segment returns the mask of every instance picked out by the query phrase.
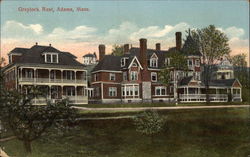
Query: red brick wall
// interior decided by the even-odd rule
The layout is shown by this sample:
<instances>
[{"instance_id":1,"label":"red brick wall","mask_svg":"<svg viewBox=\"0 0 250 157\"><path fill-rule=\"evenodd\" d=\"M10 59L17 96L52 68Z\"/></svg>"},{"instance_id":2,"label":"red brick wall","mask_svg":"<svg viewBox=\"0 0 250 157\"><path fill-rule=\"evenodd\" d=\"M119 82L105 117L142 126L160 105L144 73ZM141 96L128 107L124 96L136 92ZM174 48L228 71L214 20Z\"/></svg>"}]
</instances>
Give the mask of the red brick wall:
<instances>
[{"instance_id":1,"label":"red brick wall","mask_svg":"<svg viewBox=\"0 0 250 157\"><path fill-rule=\"evenodd\" d=\"M121 85L117 84L103 84L103 98L106 99L120 99L121 97ZM109 95L109 87L116 87L117 89L117 96L111 97Z\"/></svg>"}]
</instances>

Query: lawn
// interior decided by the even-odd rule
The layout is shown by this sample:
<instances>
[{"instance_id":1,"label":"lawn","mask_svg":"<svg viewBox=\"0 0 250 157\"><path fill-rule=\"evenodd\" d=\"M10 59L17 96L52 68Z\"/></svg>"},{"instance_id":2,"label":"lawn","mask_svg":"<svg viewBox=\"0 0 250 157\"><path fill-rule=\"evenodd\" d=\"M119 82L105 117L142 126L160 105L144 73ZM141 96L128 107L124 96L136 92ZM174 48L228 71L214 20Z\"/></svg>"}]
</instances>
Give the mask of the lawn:
<instances>
[{"instance_id":1,"label":"lawn","mask_svg":"<svg viewBox=\"0 0 250 157\"><path fill-rule=\"evenodd\" d=\"M153 143L151 142L150 137L145 136L135 131L132 119L106 120L87 120L79 122L76 129L67 132L63 134L58 130L51 129L52 133L41 138L32 144L33 152L30 156L26 155L22 145L19 141L15 140L4 142L1 145L5 147L5 151L11 156L22 157L93 157L237 157L246 157L250 152L250 139L249 108L228 109L224 109L174 110L162 111L158 112L163 116L167 116L167 120L165 128L161 133L155 136Z\"/></svg>"},{"instance_id":2,"label":"lawn","mask_svg":"<svg viewBox=\"0 0 250 157\"><path fill-rule=\"evenodd\" d=\"M74 105L76 106L92 108L115 108L132 107L163 107L180 106L202 106L223 105L230 105L249 104L249 102L212 102L208 104L204 102L204 103L199 102L195 103L180 103L176 105L177 104L171 103L163 103L157 102L159 103L129 103L111 104L94 104L78 105Z\"/></svg>"}]
</instances>

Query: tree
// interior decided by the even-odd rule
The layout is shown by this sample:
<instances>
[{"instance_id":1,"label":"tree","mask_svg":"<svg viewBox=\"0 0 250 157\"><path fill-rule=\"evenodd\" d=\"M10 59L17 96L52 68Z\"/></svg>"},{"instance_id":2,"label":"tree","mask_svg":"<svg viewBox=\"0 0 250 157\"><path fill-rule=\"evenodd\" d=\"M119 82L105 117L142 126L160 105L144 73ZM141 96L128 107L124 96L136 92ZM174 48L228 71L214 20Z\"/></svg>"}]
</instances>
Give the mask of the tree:
<instances>
[{"instance_id":1,"label":"tree","mask_svg":"<svg viewBox=\"0 0 250 157\"><path fill-rule=\"evenodd\" d=\"M174 97L177 102L178 100L177 90L178 88L178 79L180 78L177 78L178 74L180 71L184 72L188 70L187 62L187 58L184 54L179 51L175 50L170 50L170 51L166 56L166 60L168 60L168 62L169 63L165 64L165 68L162 69L159 74L159 78L163 84L169 85L172 81L174 82ZM171 74L170 76L171 70L173 73L173 80L171 78Z\"/></svg>"},{"instance_id":2,"label":"tree","mask_svg":"<svg viewBox=\"0 0 250 157\"><path fill-rule=\"evenodd\" d=\"M242 53L243 54L239 54L231 57L229 59L233 65L233 66L242 67L246 67L247 66L246 55Z\"/></svg>"},{"instance_id":3,"label":"tree","mask_svg":"<svg viewBox=\"0 0 250 157\"><path fill-rule=\"evenodd\" d=\"M124 49L122 45L115 45L117 44L113 45L112 54L112 55L116 56L120 56L123 55Z\"/></svg>"},{"instance_id":4,"label":"tree","mask_svg":"<svg viewBox=\"0 0 250 157\"><path fill-rule=\"evenodd\" d=\"M68 104L66 100L61 101L55 104L48 103L47 105L41 106L36 105L32 105L33 100L35 97L45 95L41 89L34 87L28 88L28 94L23 94L17 91L5 91L3 95L4 102L0 105L1 111L1 120L6 128L9 128L17 138L19 140L23 142L25 150L30 154L32 150L31 146L31 142L41 137L54 123L59 121L63 123L69 122L74 120L76 113L75 109L70 108L67 104Z\"/></svg>"},{"instance_id":5,"label":"tree","mask_svg":"<svg viewBox=\"0 0 250 157\"><path fill-rule=\"evenodd\" d=\"M234 69L234 75L241 83L244 89L245 88L250 88L250 83L249 72L249 68L247 66L246 55L244 54L239 54L234 56L233 56L229 58L229 59L233 65Z\"/></svg>"},{"instance_id":6,"label":"tree","mask_svg":"<svg viewBox=\"0 0 250 157\"><path fill-rule=\"evenodd\" d=\"M134 124L136 128L136 132L137 131L145 135L147 135L151 137L151 142L153 142L154 135L158 134L161 130L162 131L165 124L165 118L161 117L156 111L152 110L148 110L138 115L134 118Z\"/></svg>"},{"instance_id":7,"label":"tree","mask_svg":"<svg viewBox=\"0 0 250 157\"><path fill-rule=\"evenodd\" d=\"M212 68L212 65L216 64L216 62L220 60L223 56L227 56L230 52L230 48L228 42L228 37L224 33L219 30L213 25L209 25L208 27L192 31L192 37L197 44L201 53L203 57L202 64L203 62L204 72L204 79L206 94L206 101L209 102L209 94L208 90L209 88L210 76Z\"/></svg>"}]
</instances>

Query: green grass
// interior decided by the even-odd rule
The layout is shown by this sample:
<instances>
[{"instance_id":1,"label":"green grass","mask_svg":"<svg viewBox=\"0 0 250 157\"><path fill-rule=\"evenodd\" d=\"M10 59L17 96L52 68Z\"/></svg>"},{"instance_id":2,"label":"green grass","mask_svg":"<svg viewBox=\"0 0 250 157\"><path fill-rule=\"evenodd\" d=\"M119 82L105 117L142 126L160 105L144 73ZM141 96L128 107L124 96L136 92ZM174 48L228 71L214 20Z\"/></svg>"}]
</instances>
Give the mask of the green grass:
<instances>
[{"instance_id":1,"label":"green grass","mask_svg":"<svg viewBox=\"0 0 250 157\"><path fill-rule=\"evenodd\" d=\"M176 105L177 104L171 103L130 103L112 104L94 104L78 105L74 105L76 106L92 108L116 108L137 107L163 107L180 106L201 106L224 105L234 105L245 104L249 104L249 102L212 102L208 104L198 102L200 103L180 103Z\"/></svg>"},{"instance_id":2,"label":"green grass","mask_svg":"<svg viewBox=\"0 0 250 157\"><path fill-rule=\"evenodd\" d=\"M149 137L145 136L135 131L132 120L128 119L112 120L105 120L83 121L79 123L78 128L62 135L55 130L48 136L44 136L38 140L32 143L33 153L28 156L23 149L22 143L15 139L7 142L3 142L2 145L10 156L25 157L111 157L225 157L246 157L250 152L250 138L249 109L245 108L238 108L228 109L177 110L159 111L160 114L167 117L166 125L161 133L155 136L153 144ZM137 114L132 112L129 114Z\"/></svg>"}]
</instances>

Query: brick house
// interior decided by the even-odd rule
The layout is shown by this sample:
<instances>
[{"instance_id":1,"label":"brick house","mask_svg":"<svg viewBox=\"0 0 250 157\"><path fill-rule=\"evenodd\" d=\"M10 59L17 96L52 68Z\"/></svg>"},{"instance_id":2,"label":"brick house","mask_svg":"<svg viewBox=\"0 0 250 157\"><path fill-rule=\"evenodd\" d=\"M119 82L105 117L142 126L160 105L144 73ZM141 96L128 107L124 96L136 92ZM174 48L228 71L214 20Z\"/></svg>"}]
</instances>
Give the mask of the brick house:
<instances>
[{"instance_id":1,"label":"brick house","mask_svg":"<svg viewBox=\"0 0 250 157\"><path fill-rule=\"evenodd\" d=\"M176 47L171 48L168 50L161 50L161 46L158 42L155 49L147 49L147 39L139 39L139 48L133 47L129 47L129 43L124 45L124 53L122 56L106 55L105 49L105 45L99 45L99 63L94 68L91 73L91 86L93 89L93 95L91 99L99 103L128 102L170 102L178 99L179 101L184 102L205 101L204 97L205 97L204 91L205 87L203 82L202 75L201 52L196 52L188 53L184 51L193 40L189 34L183 46L182 45L182 41L181 32L176 32ZM211 95L211 101L228 101L228 92L234 95L233 91L237 90L238 100L241 100L241 85L237 79L226 80L228 81L214 80L210 81L211 89L215 93ZM168 54L173 52L174 49L182 53L187 57L188 72L180 71L170 72L170 77L171 83L168 85L163 84L159 79L159 73L165 66L171 62L171 59L166 57ZM221 91L226 92L226 94L222 94ZM225 84L221 83L223 82L228 82Z\"/></svg>"},{"instance_id":2,"label":"brick house","mask_svg":"<svg viewBox=\"0 0 250 157\"><path fill-rule=\"evenodd\" d=\"M69 99L70 103L75 104L86 104L88 101L87 94L85 90L87 87L86 74L86 70L84 70L84 65L78 62L75 56L68 52L63 52L51 46L41 46L36 44L30 48L16 48L9 52L9 63L3 70L5 81L5 88L9 90L15 89L21 92L28 92L27 90L29 86L38 86L45 89L47 92L47 98L37 98L34 100L34 104L46 104L46 99L52 102L65 98Z\"/></svg>"}]
</instances>

